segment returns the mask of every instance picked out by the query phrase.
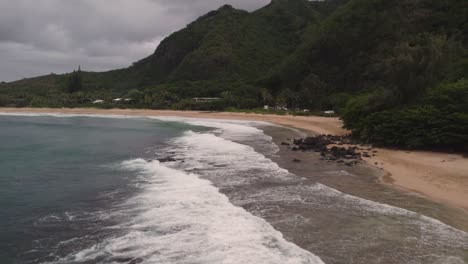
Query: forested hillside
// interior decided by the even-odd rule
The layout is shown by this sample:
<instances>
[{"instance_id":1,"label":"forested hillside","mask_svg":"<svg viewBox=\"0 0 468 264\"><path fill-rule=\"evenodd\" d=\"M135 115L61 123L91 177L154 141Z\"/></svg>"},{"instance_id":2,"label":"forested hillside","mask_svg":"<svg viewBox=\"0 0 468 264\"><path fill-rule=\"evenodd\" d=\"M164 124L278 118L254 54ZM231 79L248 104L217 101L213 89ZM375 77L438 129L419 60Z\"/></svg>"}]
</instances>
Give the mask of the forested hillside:
<instances>
[{"instance_id":1,"label":"forested hillside","mask_svg":"<svg viewBox=\"0 0 468 264\"><path fill-rule=\"evenodd\" d=\"M128 68L101 73L79 72L62 75L52 75L0 84L0 105L10 104L40 106L74 106L86 103L90 98L109 100L115 97L133 98L133 107L190 109L256 108L266 104L317 110L333 109L341 115L347 128L351 129L356 137L379 144L420 148L468 149L468 6L465 0L434 1L430 0L336 0L318 1L296 0L274 0L268 5L252 13L224 6L201 17L183 29L170 35L157 48L154 54L135 63ZM206 105L192 104L191 97L223 97L222 101ZM70 89L71 82L78 74L82 84L79 90Z\"/></svg>"},{"instance_id":2,"label":"forested hillside","mask_svg":"<svg viewBox=\"0 0 468 264\"><path fill-rule=\"evenodd\" d=\"M417 0L388 1L383 0L354 0L338 9L318 25L310 25L300 46L265 82L272 91L280 91L290 88L294 89L315 108L333 108L340 113L347 127L353 130L354 134L364 139L386 145L397 145L411 147L436 147L456 149L466 149L468 140L468 128L467 109L461 105L468 105L468 82L463 78L468 78L468 51L467 47L468 35L468 6L464 0L441 1Z\"/></svg>"},{"instance_id":3,"label":"forested hillside","mask_svg":"<svg viewBox=\"0 0 468 264\"><path fill-rule=\"evenodd\" d=\"M100 73L82 72L83 88L81 92L95 94L110 93L114 96L136 89L144 94L169 94L179 98L198 96L220 96L221 92L229 91L250 97L256 95L256 81L270 74L272 69L294 51L301 41L305 29L311 24L317 24L322 18L316 7L306 0L275 0L270 4L254 12L250 13L226 5L199 18L183 29L172 34L162 41L153 54L133 64L129 68ZM18 81L3 85L11 92L35 93L44 90L57 92L66 91L67 79L72 75L52 75Z\"/></svg>"}]
</instances>

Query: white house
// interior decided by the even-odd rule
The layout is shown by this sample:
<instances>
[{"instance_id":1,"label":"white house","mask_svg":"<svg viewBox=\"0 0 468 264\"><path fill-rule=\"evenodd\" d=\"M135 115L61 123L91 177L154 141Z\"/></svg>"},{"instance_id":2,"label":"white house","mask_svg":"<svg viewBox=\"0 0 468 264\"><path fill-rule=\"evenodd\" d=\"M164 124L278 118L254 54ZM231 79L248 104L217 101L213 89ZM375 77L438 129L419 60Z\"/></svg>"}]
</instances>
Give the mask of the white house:
<instances>
[{"instance_id":1,"label":"white house","mask_svg":"<svg viewBox=\"0 0 468 264\"><path fill-rule=\"evenodd\" d=\"M101 100L99 99L92 102L94 104L100 104L104 103L104 100Z\"/></svg>"},{"instance_id":2,"label":"white house","mask_svg":"<svg viewBox=\"0 0 468 264\"><path fill-rule=\"evenodd\" d=\"M120 98L117 98L112 100L114 104L115 103L119 103L124 99Z\"/></svg>"}]
</instances>

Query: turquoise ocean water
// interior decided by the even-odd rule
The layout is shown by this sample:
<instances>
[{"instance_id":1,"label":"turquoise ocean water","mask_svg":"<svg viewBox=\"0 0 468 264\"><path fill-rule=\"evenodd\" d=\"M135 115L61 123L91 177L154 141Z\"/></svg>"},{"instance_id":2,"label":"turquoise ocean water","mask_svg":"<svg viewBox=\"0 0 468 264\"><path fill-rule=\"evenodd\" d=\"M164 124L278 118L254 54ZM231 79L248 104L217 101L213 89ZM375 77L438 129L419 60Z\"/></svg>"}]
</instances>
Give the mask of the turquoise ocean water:
<instances>
[{"instance_id":1,"label":"turquoise ocean water","mask_svg":"<svg viewBox=\"0 0 468 264\"><path fill-rule=\"evenodd\" d=\"M267 222L232 204L229 199L202 174L226 186L245 185L249 176L274 173L279 167L249 146L233 142L236 141L266 143L263 151L273 151L271 139L254 127L236 124L151 119L142 117L52 116L38 116L30 115L16 116L0 115L0 263L130 263L241 263L321 263L320 259L311 253L287 241ZM172 161L164 164L157 159L171 157ZM236 164L241 164L242 169L232 171ZM238 162L239 157L249 162Z\"/></svg>"},{"instance_id":2,"label":"turquoise ocean water","mask_svg":"<svg viewBox=\"0 0 468 264\"><path fill-rule=\"evenodd\" d=\"M323 184L320 179L332 175L343 177L357 177L335 167L318 172L308 178L297 176L280 167L273 161L279 149L263 131L273 126L267 123L160 117L156 119L147 117L44 115L0 115L0 264L122 264L237 264L264 264L419 263L466 263L468 259L468 234L420 213L346 194Z\"/></svg>"},{"instance_id":3,"label":"turquoise ocean water","mask_svg":"<svg viewBox=\"0 0 468 264\"><path fill-rule=\"evenodd\" d=\"M55 253L64 254L74 251L65 249L61 252L55 252L58 243L91 233L106 236L107 231L102 229L113 219L99 219L95 217L98 212L105 210L132 194L135 189L129 184L133 175L118 168L117 163L134 158L143 158L172 138L180 135L190 126L181 124L141 119L118 119L87 117L26 117L0 116L0 137L1 141L0 152L0 227L0 263L14 263L52 261Z\"/></svg>"}]
</instances>

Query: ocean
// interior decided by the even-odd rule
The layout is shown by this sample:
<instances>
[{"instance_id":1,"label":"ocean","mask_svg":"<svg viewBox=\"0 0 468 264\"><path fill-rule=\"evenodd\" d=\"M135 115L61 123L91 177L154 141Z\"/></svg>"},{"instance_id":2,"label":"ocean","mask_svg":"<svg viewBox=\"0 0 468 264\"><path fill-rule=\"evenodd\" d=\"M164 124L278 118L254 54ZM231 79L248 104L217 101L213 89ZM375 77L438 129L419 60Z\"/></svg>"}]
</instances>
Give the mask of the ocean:
<instances>
[{"instance_id":1,"label":"ocean","mask_svg":"<svg viewBox=\"0 0 468 264\"><path fill-rule=\"evenodd\" d=\"M24 114L20 115L0 115L0 263L188 263L243 263L292 263L466 263L468 256L468 234L429 217L404 209L363 199L340 192L319 182L311 182L284 169L273 161L280 149L263 130L273 125L267 123L161 117L44 115Z\"/></svg>"}]
</instances>

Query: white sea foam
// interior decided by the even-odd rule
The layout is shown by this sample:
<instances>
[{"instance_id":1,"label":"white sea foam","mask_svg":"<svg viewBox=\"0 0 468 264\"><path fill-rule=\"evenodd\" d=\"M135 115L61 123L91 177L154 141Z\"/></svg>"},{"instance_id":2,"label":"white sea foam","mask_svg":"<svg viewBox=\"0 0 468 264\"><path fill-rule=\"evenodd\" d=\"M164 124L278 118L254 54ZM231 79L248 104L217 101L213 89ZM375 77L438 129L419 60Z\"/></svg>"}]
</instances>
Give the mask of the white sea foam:
<instances>
[{"instance_id":1,"label":"white sea foam","mask_svg":"<svg viewBox=\"0 0 468 264\"><path fill-rule=\"evenodd\" d=\"M257 127L268 126L278 126L271 123L259 121L243 121L215 119L194 118L174 117L158 117L148 117L151 118L163 121L182 122L196 126L215 128L214 134L224 139L252 146L253 145L261 148L260 151L265 154L272 154L278 152L279 148L272 141L272 137L268 136L260 129ZM210 141L202 141L206 143Z\"/></svg>"},{"instance_id":2,"label":"white sea foam","mask_svg":"<svg viewBox=\"0 0 468 264\"><path fill-rule=\"evenodd\" d=\"M426 244L445 244L446 246L468 248L468 233L445 224L438 220L409 210L393 206L372 201L346 194L334 189L321 184L316 184L310 188L312 192L314 192L322 196L337 198L338 202L335 204L339 204L345 211L345 208L350 208L359 209L361 213L370 213L389 216L402 216L406 217L405 224L417 227L421 235L420 242Z\"/></svg>"},{"instance_id":3,"label":"white sea foam","mask_svg":"<svg viewBox=\"0 0 468 264\"><path fill-rule=\"evenodd\" d=\"M59 118L80 117L90 117L101 118L122 119L136 119L144 117L145 116L131 115L122 115L100 114L76 114L54 113L40 113L18 112L0 112L0 116L14 116L35 117L55 117Z\"/></svg>"},{"instance_id":4,"label":"white sea foam","mask_svg":"<svg viewBox=\"0 0 468 264\"><path fill-rule=\"evenodd\" d=\"M185 122L192 125L210 127L216 129L207 133L186 132L183 136L172 141L171 147L162 151L174 153L175 157L184 161L162 165L156 161L148 162L140 159L124 162L123 168L138 172L141 177L137 184L143 191L116 210L115 217L127 219L114 229L125 231L78 253L70 255L56 263L83 262L101 258L104 263L120 259L131 259L151 263L321 263L319 258L289 242L267 222L236 206L250 202L254 203L301 204L305 207L340 211L361 216L375 216L398 217L401 225L409 226L411 231L417 230L421 246L445 246L466 248L468 235L437 220L400 208L367 200L346 194L321 184L309 185L294 185L266 188L246 194L242 197L230 197L231 201L217 189L253 184L259 181L300 183L302 179L281 168L264 155L274 153L277 149L269 137L256 127L267 123L164 117L148 117L165 121ZM50 115L60 117L82 116L111 118L143 118L135 116L78 115ZM264 154L258 153L251 145L269 146ZM299 215L294 215L299 221L306 221ZM124 216L133 216L129 220Z\"/></svg>"},{"instance_id":5,"label":"white sea foam","mask_svg":"<svg viewBox=\"0 0 468 264\"><path fill-rule=\"evenodd\" d=\"M0 116L14 116L35 117L39 117L43 116L48 117L66 118L73 117L91 117L98 118L121 119L140 119L144 118L163 121L176 122L182 122L190 125L207 127L216 129L215 133L217 133L224 138L238 142L251 143L265 143L256 145L262 146L267 153L276 153L279 149L276 145L271 142L272 138L264 134L263 131L254 126L279 126L271 123L259 121L250 121L230 120L216 119L194 118L182 117L160 116L128 115L93 114L75 114L53 113L34 113L12 112L8 113L0 112Z\"/></svg>"},{"instance_id":6,"label":"white sea foam","mask_svg":"<svg viewBox=\"0 0 468 264\"><path fill-rule=\"evenodd\" d=\"M272 145L271 139L259 129L242 124L191 120L192 125L216 128L216 130L206 133L186 132L183 136L172 141L172 147L164 150L174 152L186 162L169 164L165 166L156 161L147 161L139 159L124 162L122 168L136 172L140 175L136 184L142 191L114 210L115 219L124 219L118 227L123 233L68 256L55 263L84 262L99 259L105 263L117 260L137 260L143 263L323 263L318 257L288 241L267 222L236 206L209 181L187 171L203 170L205 173L210 170L218 176L225 179L227 185L245 184L246 173L262 178L267 176L280 179L290 174L249 146L231 141L262 140ZM183 121L179 119L170 121Z\"/></svg>"},{"instance_id":7,"label":"white sea foam","mask_svg":"<svg viewBox=\"0 0 468 264\"><path fill-rule=\"evenodd\" d=\"M231 120L217 119L195 118L183 117L161 116L128 115L94 114L76 114L54 113L39 113L17 112L0 112L0 116L46 117L66 118L75 117L89 117L115 119L140 119L144 118L162 121L176 122L180 122L196 126L201 126L217 129L214 131L224 138L238 142L242 142L250 145L254 144L259 147L258 151L267 154L273 154L279 151L279 147L272 143L272 138L269 136L264 134L262 130L261 130L256 127L273 126L280 126L272 123L260 121L251 121Z\"/></svg>"},{"instance_id":8,"label":"white sea foam","mask_svg":"<svg viewBox=\"0 0 468 264\"><path fill-rule=\"evenodd\" d=\"M203 133L187 132L181 137L174 140L168 150L175 154L176 158L186 161L182 163L174 162L171 166L188 171L193 170L197 171L221 188L226 189L236 188L236 192L230 195L231 200L235 205L256 204L257 215L268 215L269 206L264 203L275 205L298 205L305 208L328 208L335 211L340 211L345 214L374 217L384 217L388 220L398 218L401 224L401 229L420 234L418 239L421 246L434 247L448 246L452 248L466 248L468 237L467 233L449 226L435 219L401 208L368 200L343 193L322 184L303 184L302 179L281 168L275 163L256 151L249 144L266 144L259 139L272 140L265 136L261 130L243 128L246 124L218 124L219 120L209 125L204 122L190 121L191 124L215 127L220 129L213 133ZM264 188L244 192L243 189L250 188L257 182L283 182L288 184L283 186ZM307 221L299 215L288 215L288 221L294 221L293 217L299 217L298 221ZM249 142L248 146L244 142Z\"/></svg>"},{"instance_id":9,"label":"white sea foam","mask_svg":"<svg viewBox=\"0 0 468 264\"><path fill-rule=\"evenodd\" d=\"M320 209L325 209L329 211L335 211L345 215L357 215L363 217L384 217L392 223L398 223L401 229L417 233L418 244L421 246L432 247L437 247L464 248L468 250L468 233L450 226L436 219L405 209L369 200L346 194L322 184L317 183L312 185L296 186L281 186L274 190L261 190L254 194L251 198L259 203L271 203L276 205L281 204L285 205L292 204L313 210ZM380 224L385 225L384 221Z\"/></svg>"},{"instance_id":10,"label":"white sea foam","mask_svg":"<svg viewBox=\"0 0 468 264\"><path fill-rule=\"evenodd\" d=\"M174 153L176 158L185 162L173 164L173 167L179 168L186 171L197 170L202 170L204 176L215 182L219 187L230 187L240 184L250 184L254 182L267 180L271 182L300 180L301 178L291 174L263 155L255 151L253 147L228 140L210 133L196 133L188 130L182 137L173 140L171 147L165 150ZM232 131L229 135L234 135ZM251 138L255 138L254 134Z\"/></svg>"},{"instance_id":11,"label":"white sea foam","mask_svg":"<svg viewBox=\"0 0 468 264\"><path fill-rule=\"evenodd\" d=\"M105 262L121 259L140 259L141 263L305 263L323 263L318 257L285 240L282 235L263 219L254 216L243 209L232 205L227 197L219 192L209 181L201 179L196 174L191 174L164 166L157 161L148 162L140 159L123 162L123 168L137 172L140 176L142 192L129 200L119 208L119 215L131 214L133 216L119 226L125 231L122 235L106 239L100 243L65 258L55 263L82 262L101 259Z\"/></svg>"}]
</instances>

